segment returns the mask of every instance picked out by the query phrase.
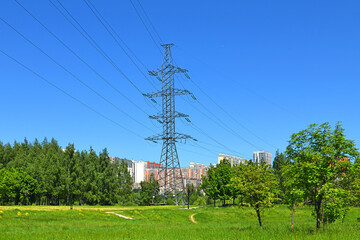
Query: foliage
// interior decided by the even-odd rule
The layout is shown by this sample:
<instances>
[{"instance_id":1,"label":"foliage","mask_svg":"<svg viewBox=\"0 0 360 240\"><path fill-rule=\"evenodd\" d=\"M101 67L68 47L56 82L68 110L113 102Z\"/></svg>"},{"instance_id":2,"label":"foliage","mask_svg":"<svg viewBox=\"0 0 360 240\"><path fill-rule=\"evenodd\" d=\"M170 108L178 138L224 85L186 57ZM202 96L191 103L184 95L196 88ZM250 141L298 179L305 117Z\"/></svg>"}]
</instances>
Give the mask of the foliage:
<instances>
[{"instance_id":1,"label":"foliage","mask_svg":"<svg viewBox=\"0 0 360 240\"><path fill-rule=\"evenodd\" d=\"M288 178L294 178L299 184L299 188L304 192L304 196L310 203L314 205L314 214L316 217L316 226L319 230L324 219L328 222L332 222L345 213L348 205L351 201L350 189L348 189L349 183L351 182L349 178L352 174L353 164L359 157L359 153L354 142L345 138L344 131L341 124L337 123L333 131L328 122L320 125L312 124L306 129L292 135L286 150L287 157L292 161L295 166L291 175L290 173Z\"/></svg>"},{"instance_id":2,"label":"foliage","mask_svg":"<svg viewBox=\"0 0 360 240\"><path fill-rule=\"evenodd\" d=\"M53 138L50 142L45 138L41 143L37 140L30 144L25 138L23 143L14 142L14 145L0 143L0 203L4 205L18 204L57 205L61 205L66 204L71 206L75 203L92 205L97 204L104 205L119 204L125 204L130 200L132 181L126 163L111 162L105 148L98 156L91 147L89 151L76 151L74 144L69 144L64 151Z\"/></svg>"},{"instance_id":3,"label":"foliage","mask_svg":"<svg viewBox=\"0 0 360 240\"><path fill-rule=\"evenodd\" d=\"M234 177L234 168L232 168L228 160L225 159L219 163L216 167L210 166L206 177L203 177L203 181L202 188L207 195L215 201L216 199L220 199L223 201L223 205L225 205L225 200L231 198L235 198L238 194L237 190L233 188L230 184L231 178Z\"/></svg>"},{"instance_id":4,"label":"foliage","mask_svg":"<svg viewBox=\"0 0 360 240\"><path fill-rule=\"evenodd\" d=\"M155 193L159 192L159 184L154 175L151 175L150 177L150 181L146 182L147 181L143 181L140 183L141 187L140 192L140 196L141 202L139 203L143 206L147 206L150 205L155 202L156 203L157 203L159 199L158 198L159 196Z\"/></svg>"},{"instance_id":5,"label":"foliage","mask_svg":"<svg viewBox=\"0 0 360 240\"><path fill-rule=\"evenodd\" d=\"M284 199L285 188L284 183L284 175L282 174L283 170L283 168L287 166L289 164L289 160L287 159L286 158L284 154L279 152L279 150L277 150L273 161L273 169L279 181L280 196L279 196L283 201Z\"/></svg>"},{"instance_id":6,"label":"foliage","mask_svg":"<svg viewBox=\"0 0 360 240\"><path fill-rule=\"evenodd\" d=\"M207 198L204 196L198 196L194 202L191 204L194 205L205 206L207 203Z\"/></svg>"},{"instance_id":7,"label":"foliage","mask_svg":"<svg viewBox=\"0 0 360 240\"><path fill-rule=\"evenodd\" d=\"M28 205L35 198L38 182L34 179L28 174L20 169L15 169L13 168L8 170L6 169L0 169L0 202L2 205L7 204L19 204Z\"/></svg>"},{"instance_id":8,"label":"foliage","mask_svg":"<svg viewBox=\"0 0 360 240\"><path fill-rule=\"evenodd\" d=\"M288 164L281 169L281 177L283 181L282 188L283 186L284 195L284 199L289 205L289 207L292 211L292 215L291 230L293 230L294 226L295 211L296 207L297 206L301 204L304 200L304 190L302 190L303 180L307 177L303 176L305 172L302 172L300 168L299 170L299 165L293 164Z\"/></svg>"},{"instance_id":9,"label":"foliage","mask_svg":"<svg viewBox=\"0 0 360 240\"><path fill-rule=\"evenodd\" d=\"M218 184L217 180L218 178L216 174L216 167L215 167L212 165L211 164L207 172L207 175L202 177L202 183L201 187L204 191L208 197L214 200L214 208L215 206L215 202L219 197L220 191L218 188Z\"/></svg>"},{"instance_id":10,"label":"foliage","mask_svg":"<svg viewBox=\"0 0 360 240\"><path fill-rule=\"evenodd\" d=\"M232 180L231 185L236 189L237 189L242 196L243 203L251 206L256 212L258 220L260 227L262 227L261 212L267 207L271 207L273 203L276 199L276 195L278 186L278 181L275 175L271 169L270 169L269 165L263 162L259 164L250 162L246 164L241 164L236 167L236 171L235 176Z\"/></svg>"}]
</instances>

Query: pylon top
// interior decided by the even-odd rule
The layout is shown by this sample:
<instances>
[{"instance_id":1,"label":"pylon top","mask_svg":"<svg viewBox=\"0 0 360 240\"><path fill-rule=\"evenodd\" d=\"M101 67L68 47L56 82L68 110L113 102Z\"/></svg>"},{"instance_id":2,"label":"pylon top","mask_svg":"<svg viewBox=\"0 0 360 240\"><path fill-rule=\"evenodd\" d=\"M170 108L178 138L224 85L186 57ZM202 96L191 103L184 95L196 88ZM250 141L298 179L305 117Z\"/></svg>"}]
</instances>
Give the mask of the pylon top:
<instances>
[{"instance_id":1,"label":"pylon top","mask_svg":"<svg viewBox=\"0 0 360 240\"><path fill-rule=\"evenodd\" d=\"M161 46L165 48L170 47L175 45L172 43L168 43L170 44L162 44Z\"/></svg>"}]
</instances>

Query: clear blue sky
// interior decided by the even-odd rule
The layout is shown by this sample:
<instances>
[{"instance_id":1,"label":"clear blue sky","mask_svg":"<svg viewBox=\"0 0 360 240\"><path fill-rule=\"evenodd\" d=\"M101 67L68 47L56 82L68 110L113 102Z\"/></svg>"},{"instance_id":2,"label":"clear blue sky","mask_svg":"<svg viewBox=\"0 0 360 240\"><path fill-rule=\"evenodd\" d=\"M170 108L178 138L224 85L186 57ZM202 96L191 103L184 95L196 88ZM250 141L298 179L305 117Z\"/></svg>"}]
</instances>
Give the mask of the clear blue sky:
<instances>
[{"instance_id":1,"label":"clear blue sky","mask_svg":"<svg viewBox=\"0 0 360 240\"><path fill-rule=\"evenodd\" d=\"M161 1L140 1L165 44L174 42L173 57L179 66L188 69L191 80L184 78L176 79L176 86L193 92L201 104L188 97L178 97L176 105L178 111L189 114L191 121L208 135L197 131L186 121L177 121L177 131L197 137L200 147L191 142L177 144L182 167L192 161L207 164L216 163L218 153L234 154L249 159L255 150L267 150L275 154L276 148L284 151L291 134L305 128L312 123L317 123L342 121L348 138L360 142L359 110L360 44L360 1ZM107 148L111 156L158 162L162 143L155 144L142 139L162 131L161 125L135 107L91 71L47 32L14 1L0 1L0 17L5 20L79 78L117 106L118 110L85 87L0 21L0 49L18 60L67 92L119 124L137 134L133 134L89 110L0 53L0 76L1 82L0 103L0 140L4 143L23 140L25 136L30 140L55 137L63 147L73 142L78 150L87 149L91 146L97 151ZM156 114L156 109L83 38L57 11L47 0L29 1L21 0L21 4L114 86L147 113ZM129 1L93 0L95 6L148 69L155 69L161 66L162 57ZM136 86L145 92L155 91L101 25L82 0L62 0L62 4L66 7ZM227 125L228 131L213 122L214 115ZM148 127L143 127L121 112L122 110ZM228 112L232 118L225 114L212 100ZM160 83L154 77L154 83L160 88ZM146 69L139 64L146 74ZM194 85L192 79L201 89Z\"/></svg>"}]
</instances>

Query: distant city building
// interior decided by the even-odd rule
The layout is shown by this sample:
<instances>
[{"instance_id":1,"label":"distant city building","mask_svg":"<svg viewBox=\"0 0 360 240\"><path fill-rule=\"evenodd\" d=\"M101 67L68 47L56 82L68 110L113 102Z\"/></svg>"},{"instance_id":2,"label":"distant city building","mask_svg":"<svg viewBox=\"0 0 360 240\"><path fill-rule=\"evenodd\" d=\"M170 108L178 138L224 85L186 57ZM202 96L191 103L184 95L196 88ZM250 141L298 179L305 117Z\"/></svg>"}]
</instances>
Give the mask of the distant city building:
<instances>
[{"instance_id":1,"label":"distant city building","mask_svg":"<svg viewBox=\"0 0 360 240\"><path fill-rule=\"evenodd\" d=\"M245 159L239 157L223 154L219 154L218 159L218 163L219 163L225 159L228 160L231 165L231 167L236 166L240 164L245 164Z\"/></svg>"},{"instance_id":2,"label":"distant city building","mask_svg":"<svg viewBox=\"0 0 360 240\"><path fill-rule=\"evenodd\" d=\"M181 168L184 181L184 186L193 184L194 188L199 188L202 183L202 177L206 175L209 168L209 166L205 166L204 164L195 163L191 161L188 168Z\"/></svg>"},{"instance_id":3,"label":"distant city building","mask_svg":"<svg viewBox=\"0 0 360 240\"><path fill-rule=\"evenodd\" d=\"M126 159L114 158L110 157L110 159L112 162L116 161L120 163L123 161L128 164L128 170L132 179L133 183L133 188L140 188L140 184L141 182L146 180L146 174L147 166L147 162L143 161L138 161Z\"/></svg>"},{"instance_id":4,"label":"distant city building","mask_svg":"<svg viewBox=\"0 0 360 240\"><path fill-rule=\"evenodd\" d=\"M253 162L258 163L260 163L262 161L266 162L267 164L272 165L272 154L269 152L261 150L262 151L253 152Z\"/></svg>"},{"instance_id":5,"label":"distant city building","mask_svg":"<svg viewBox=\"0 0 360 240\"><path fill-rule=\"evenodd\" d=\"M159 180L159 172L161 168L161 164L153 162L143 161L138 161L125 159L115 158L110 157L111 162L118 162L125 161L128 165L128 170L133 181L133 188L138 189L142 186L139 184L143 181L150 181L152 177L156 180ZM205 176L209 167L202 164L191 162L189 167L185 167L181 168L182 178L183 176L184 185L191 184L196 188L200 187L202 181L202 177ZM180 170L176 170L175 175L175 180L180 191L181 189L181 179ZM167 173L167 182L172 181L172 171L169 170ZM161 179L165 180L165 176L161 176ZM161 174L165 174L164 170Z\"/></svg>"},{"instance_id":6,"label":"distant city building","mask_svg":"<svg viewBox=\"0 0 360 240\"><path fill-rule=\"evenodd\" d=\"M152 177L153 178L156 180L158 180L158 176L159 170L161 166L159 163L151 162L147 162L146 177L146 181L150 181Z\"/></svg>"}]
</instances>

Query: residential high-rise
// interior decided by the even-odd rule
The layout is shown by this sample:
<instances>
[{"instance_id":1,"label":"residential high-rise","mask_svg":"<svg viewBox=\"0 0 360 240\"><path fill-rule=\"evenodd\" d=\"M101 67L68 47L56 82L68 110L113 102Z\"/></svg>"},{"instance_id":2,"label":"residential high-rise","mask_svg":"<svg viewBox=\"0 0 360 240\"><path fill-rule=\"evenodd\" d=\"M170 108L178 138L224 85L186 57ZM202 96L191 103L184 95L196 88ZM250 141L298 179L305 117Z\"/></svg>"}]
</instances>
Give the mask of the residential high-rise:
<instances>
[{"instance_id":1,"label":"residential high-rise","mask_svg":"<svg viewBox=\"0 0 360 240\"><path fill-rule=\"evenodd\" d=\"M266 162L267 164L272 165L272 155L271 153L266 151L260 150L261 151L253 152L253 162L258 163L260 163L262 161Z\"/></svg>"},{"instance_id":2,"label":"residential high-rise","mask_svg":"<svg viewBox=\"0 0 360 240\"><path fill-rule=\"evenodd\" d=\"M231 167L235 166L241 164L239 163L245 164L245 159L239 157L223 154L219 154L218 159L218 163L219 163L225 159L228 160L231 165Z\"/></svg>"}]
</instances>

